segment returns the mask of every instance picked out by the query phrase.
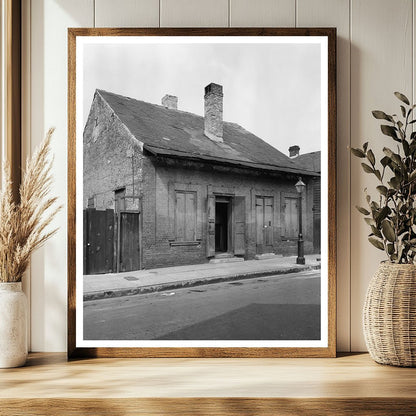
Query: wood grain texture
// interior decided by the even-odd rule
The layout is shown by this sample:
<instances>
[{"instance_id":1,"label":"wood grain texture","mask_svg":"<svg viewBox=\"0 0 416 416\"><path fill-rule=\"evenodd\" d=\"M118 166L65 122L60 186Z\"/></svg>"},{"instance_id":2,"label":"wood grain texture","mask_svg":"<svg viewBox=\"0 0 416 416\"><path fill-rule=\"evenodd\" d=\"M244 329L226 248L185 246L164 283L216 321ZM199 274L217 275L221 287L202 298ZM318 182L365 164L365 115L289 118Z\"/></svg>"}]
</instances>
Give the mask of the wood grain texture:
<instances>
[{"instance_id":1,"label":"wood grain texture","mask_svg":"<svg viewBox=\"0 0 416 416\"><path fill-rule=\"evenodd\" d=\"M31 17L31 4L30 0L22 0L22 63L22 109L21 107L22 115L21 148L21 160L23 165L28 157L31 155L30 113L31 99L31 85L30 54L30 47L31 43L30 39ZM28 350L31 351L31 326L30 322L31 316L29 312L31 309L31 283L30 274L31 266L30 263L28 268L22 279L22 286L23 290L26 295L28 304L28 326L27 330Z\"/></svg>"},{"instance_id":2,"label":"wood grain texture","mask_svg":"<svg viewBox=\"0 0 416 416\"><path fill-rule=\"evenodd\" d=\"M76 414L89 415L150 415L295 415L414 415L416 411L416 380L413 370L379 365L373 362L367 354L344 356L334 359L193 359L92 359L67 362L64 354L30 354L27 367L1 370L0 415L13 414L36 415Z\"/></svg>"},{"instance_id":3,"label":"wood grain texture","mask_svg":"<svg viewBox=\"0 0 416 416\"><path fill-rule=\"evenodd\" d=\"M311 357L334 357L336 353L336 170L336 30L328 28L304 29L285 28L273 29L160 29L94 29L77 28L68 30L68 84L69 88L68 103L68 135L69 139L68 148L68 357L220 357L294 357L298 356ZM76 266L76 226L76 196L75 177L76 173L75 146L76 137L75 112L75 101L76 81L75 76L76 36L117 36L167 36L171 35L184 36L188 35L201 36L292 36L327 36L329 53L328 60L328 135L329 139L328 148L328 238L329 242L328 281L328 348L322 348L76 348L75 330L76 326L76 278L75 274Z\"/></svg>"},{"instance_id":4,"label":"wood grain texture","mask_svg":"<svg viewBox=\"0 0 416 416\"><path fill-rule=\"evenodd\" d=\"M95 27L159 27L159 0L119 0L116 2L113 0L95 0Z\"/></svg>"},{"instance_id":5,"label":"wood grain texture","mask_svg":"<svg viewBox=\"0 0 416 416\"><path fill-rule=\"evenodd\" d=\"M200 0L160 0L160 27L227 27L229 23L228 7L228 0L212 0L208 1Z\"/></svg>"},{"instance_id":6,"label":"wood grain texture","mask_svg":"<svg viewBox=\"0 0 416 416\"><path fill-rule=\"evenodd\" d=\"M6 130L6 157L10 165L11 175L13 186L13 195L15 200L19 201L19 187L21 179L21 0L6 0L5 9L6 16L5 17L6 27L5 52L6 104L5 118Z\"/></svg>"},{"instance_id":7,"label":"wood grain texture","mask_svg":"<svg viewBox=\"0 0 416 416\"><path fill-rule=\"evenodd\" d=\"M295 27L295 0L258 0L254 2L251 0L230 0L230 27Z\"/></svg>"},{"instance_id":8,"label":"wood grain texture","mask_svg":"<svg viewBox=\"0 0 416 416\"><path fill-rule=\"evenodd\" d=\"M413 416L416 412L416 404L414 399L399 399L395 398L383 399L376 398L358 399L319 399L307 398L291 399L269 398L161 398L156 399L146 398L142 399L129 398L125 399L33 399L29 400L15 399L3 399L0 415L20 414L30 416L80 415L84 416L109 415L155 415L164 416L168 415L187 416L199 415L204 416L239 416L243 415L262 416L296 416L301 414L327 416L347 416L357 414L364 416L378 416L382 415L399 416Z\"/></svg>"},{"instance_id":9,"label":"wood grain texture","mask_svg":"<svg viewBox=\"0 0 416 416\"><path fill-rule=\"evenodd\" d=\"M391 114L398 113L400 102L392 95L395 90L411 96L413 75L412 66L412 0L393 1L389 0L353 0L351 4L351 146L356 147L369 140L377 160L383 156L382 147L391 145L391 140L380 133L380 122L371 116L371 110L379 109ZM369 192L376 197L374 189L378 184L377 180L370 175L363 173L358 158L352 158L351 163L351 326L351 350L362 351L366 349L362 333L362 309L368 282L376 270L380 261L385 259L384 253L376 249L367 241L369 230L355 206L366 206L364 188L368 188Z\"/></svg>"},{"instance_id":10,"label":"wood grain texture","mask_svg":"<svg viewBox=\"0 0 416 416\"><path fill-rule=\"evenodd\" d=\"M337 243L337 351L350 351L350 153L348 149L350 145L350 49L349 0L298 0L297 7L297 24L301 27L323 27L328 26L337 28L337 157Z\"/></svg>"}]
</instances>

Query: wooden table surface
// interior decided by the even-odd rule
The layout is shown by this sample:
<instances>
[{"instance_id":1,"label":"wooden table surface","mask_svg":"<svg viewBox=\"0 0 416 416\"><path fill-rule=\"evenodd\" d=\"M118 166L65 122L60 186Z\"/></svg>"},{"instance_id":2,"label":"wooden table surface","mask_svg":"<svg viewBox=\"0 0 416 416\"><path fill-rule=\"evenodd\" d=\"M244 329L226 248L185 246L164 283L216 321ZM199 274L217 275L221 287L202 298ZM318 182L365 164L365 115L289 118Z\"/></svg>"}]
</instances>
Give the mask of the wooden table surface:
<instances>
[{"instance_id":1,"label":"wooden table surface","mask_svg":"<svg viewBox=\"0 0 416 416\"><path fill-rule=\"evenodd\" d=\"M0 370L0 415L72 415L76 414L89 415L246 415L356 415L387 415L391 414L416 415L416 369L390 367L375 364L367 354L344 355L334 359L160 359L89 359L67 362L65 354L45 353L32 353L26 367Z\"/></svg>"}]
</instances>

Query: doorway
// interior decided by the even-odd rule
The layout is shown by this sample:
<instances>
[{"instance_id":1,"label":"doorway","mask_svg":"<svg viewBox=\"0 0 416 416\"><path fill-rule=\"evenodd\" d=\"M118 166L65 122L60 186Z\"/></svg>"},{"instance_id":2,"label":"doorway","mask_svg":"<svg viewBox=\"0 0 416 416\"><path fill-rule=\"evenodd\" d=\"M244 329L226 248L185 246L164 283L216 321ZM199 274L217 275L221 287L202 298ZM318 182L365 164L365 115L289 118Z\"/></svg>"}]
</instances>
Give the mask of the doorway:
<instances>
[{"instance_id":1,"label":"doorway","mask_svg":"<svg viewBox=\"0 0 416 416\"><path fill-rule=\"evenodd\" d=\"M226 253L230 251L230 229L231 207L231 199L226 197L216 197L215 202L215 253Z\"/></svg>"},{"instance_id":2,"label":"doorway","mask_svg":"<svg viewBox=\"0 0 416 416\"><path fill-rule=\"evenodd\" d=\"M273 253L273 197L256 196L256 240L257 254Z\"/></svg>"}]
</instances>

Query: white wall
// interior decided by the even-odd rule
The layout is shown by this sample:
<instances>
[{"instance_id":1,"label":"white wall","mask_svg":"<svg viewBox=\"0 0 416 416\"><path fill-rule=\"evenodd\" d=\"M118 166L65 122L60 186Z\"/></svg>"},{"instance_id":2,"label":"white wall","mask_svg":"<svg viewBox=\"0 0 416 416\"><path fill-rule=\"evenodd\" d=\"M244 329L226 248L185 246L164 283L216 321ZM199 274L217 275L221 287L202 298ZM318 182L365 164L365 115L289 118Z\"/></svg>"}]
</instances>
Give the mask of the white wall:
<instances>
[{"instance_id":1,"label":"white wall","mask_svg":"<svg viewBox=\"0 0 416 416\"><path fill-rule=\"evenodd\" d=\"M361 307L369 279L374 272L381 257L366 241L367 230L354 206L363 203L363 187L373 185L372 179L361 173L358 160L350 160L347 145L357 146L367 138L377 144L375 152L379 154L385 139L380 138L378 123L370 117L372 108L396 112L396 103L392 93L398 89L415 101L414 69L415 57L415 0L117 0L24 0L24 138L24 153L28 154L40 141L49 126L57 126L53 147L55 154L54 176L55 182L53 192L66 202L67 106L67 27L159 27L246 27L250 26L301 27L337 27L338 31L338 157L338 248L337 343L339 351L365 351L361 328ZM66 234L66 209L57 220L60 230L57 236L33 257L30 280L25 286L30 298L31 310L31 350L36 351L66 351L66 293L67 289Z\"/></svg>"}]
</instances>

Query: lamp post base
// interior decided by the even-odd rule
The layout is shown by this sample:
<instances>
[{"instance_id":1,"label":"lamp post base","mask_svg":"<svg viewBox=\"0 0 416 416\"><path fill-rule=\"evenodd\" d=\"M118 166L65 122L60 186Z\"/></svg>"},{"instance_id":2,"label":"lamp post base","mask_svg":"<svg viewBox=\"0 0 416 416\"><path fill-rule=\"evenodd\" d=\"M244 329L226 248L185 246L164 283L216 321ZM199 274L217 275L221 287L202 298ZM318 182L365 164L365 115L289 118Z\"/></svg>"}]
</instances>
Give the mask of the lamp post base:
<instances>
[{"instance_id":1,"label":"lamp post base","mask_svg":"<svg viewBox=\"0 0 416 416\"><path fill-rule=\"evenodd\" d=\"M305 258L303 257L297 257L296 262L296 264L299 264L304 265L305 263Z\"/></svg>"}]
</instances>

